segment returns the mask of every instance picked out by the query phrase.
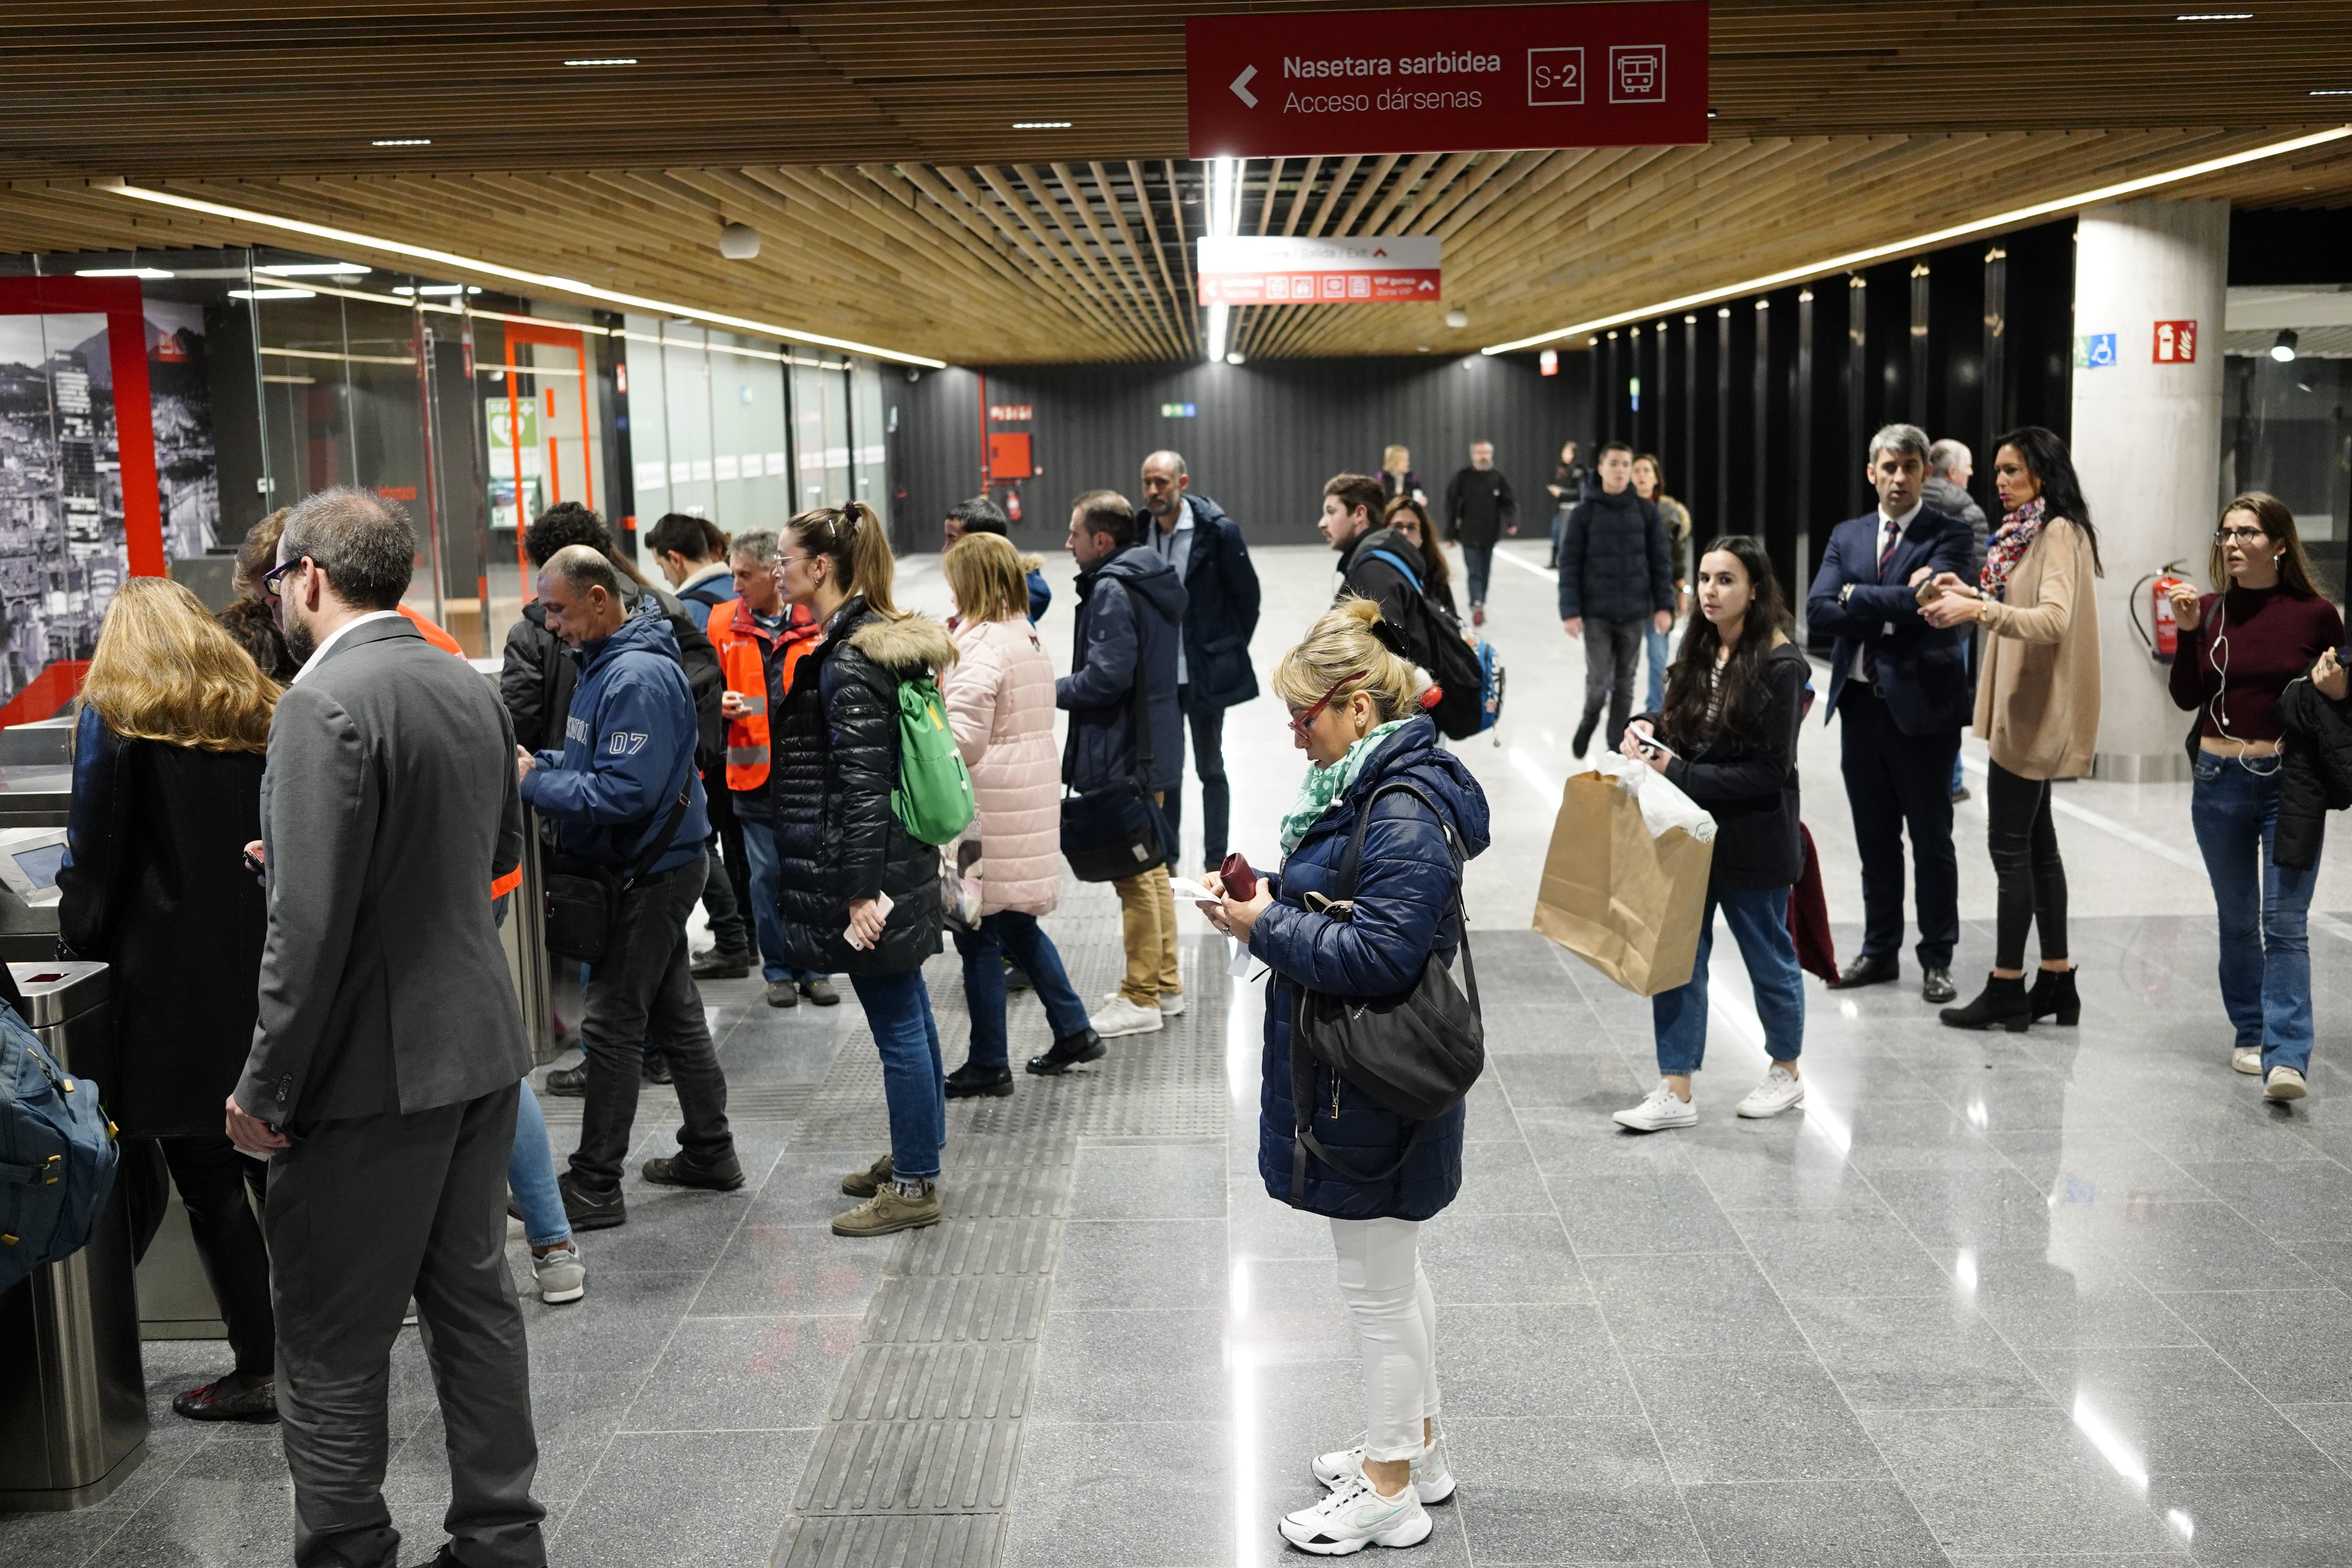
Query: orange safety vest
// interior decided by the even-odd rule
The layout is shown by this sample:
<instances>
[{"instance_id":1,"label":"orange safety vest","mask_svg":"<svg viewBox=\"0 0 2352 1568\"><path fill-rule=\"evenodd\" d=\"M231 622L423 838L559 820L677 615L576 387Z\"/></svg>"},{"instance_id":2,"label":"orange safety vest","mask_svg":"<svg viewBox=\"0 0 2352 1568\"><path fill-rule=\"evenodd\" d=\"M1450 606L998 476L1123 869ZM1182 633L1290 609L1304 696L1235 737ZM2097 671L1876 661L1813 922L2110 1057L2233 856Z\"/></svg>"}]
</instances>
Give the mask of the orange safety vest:
<instances>
[{"instance_id":1,"label":"orange safety vest","mask_svg":"<svg viewBox=\"0 0 2352 1568\"><path fill-rule=\"evenodd\" d=\"M447 653L462 658L466 657L461 646L452 635L427 617L404 604L395 606L399 613L413 623L429 644Z\"/></svg>"},{"instance_id":2,"label":"orange safety vest","mask_svg":"<svg viewBox=\"0 0 2352 1568\"><path fill-rule=\"evenodd\" d=\"M750 791L764 786L770 771L771 742L762 639L745 603L740 597L714 606L705 630L718 655L728 689L738 694L745 703L743 714L729 721L726 739L726 780L730 791Z\"/></svg>"}]
</instances>

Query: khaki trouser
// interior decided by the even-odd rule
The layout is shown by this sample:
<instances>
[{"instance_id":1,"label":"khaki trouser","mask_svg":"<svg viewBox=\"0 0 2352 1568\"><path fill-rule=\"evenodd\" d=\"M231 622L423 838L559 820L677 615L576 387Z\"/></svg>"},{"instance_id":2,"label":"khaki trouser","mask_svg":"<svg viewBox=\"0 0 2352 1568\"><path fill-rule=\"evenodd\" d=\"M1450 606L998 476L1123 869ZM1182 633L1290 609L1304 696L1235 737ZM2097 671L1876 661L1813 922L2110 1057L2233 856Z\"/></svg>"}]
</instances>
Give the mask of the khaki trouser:
<instances>
[{"instance_id":1,"label":"khaki trouser","mask_svg":"<svg viewBox=\"0 0 2352 1568\"><path fill-rule=\"evenodd\" d=\"M1166 867L1113 881L1121 907L1126 970L1119 994L1140 1008L1156 1009L1161 995L1179 995L1182 990L1177 947L1175 900Z\"/></svg>"}]
</instances>

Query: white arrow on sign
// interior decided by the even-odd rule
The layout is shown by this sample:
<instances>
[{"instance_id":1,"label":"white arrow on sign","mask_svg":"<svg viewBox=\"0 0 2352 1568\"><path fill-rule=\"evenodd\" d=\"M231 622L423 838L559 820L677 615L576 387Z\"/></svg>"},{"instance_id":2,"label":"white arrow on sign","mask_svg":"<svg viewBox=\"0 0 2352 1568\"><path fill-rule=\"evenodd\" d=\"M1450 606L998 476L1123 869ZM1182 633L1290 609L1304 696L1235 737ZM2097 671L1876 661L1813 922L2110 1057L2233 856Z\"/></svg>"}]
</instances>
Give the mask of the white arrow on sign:
<instances>
[{"instance_id":1,"label":"white arrow on sign","mask_svg":"<svg viewBox=\"0 0 2352 1568\"><path fill-rule=\"evenodd\" d=\"M1256 73L1255 67L1252 65L1245 68L1230 85L1231 90L1248 107L1255 108L1258 100L1255 95L1247 89L1247 85Z\"/></svg>"}]
</instances>

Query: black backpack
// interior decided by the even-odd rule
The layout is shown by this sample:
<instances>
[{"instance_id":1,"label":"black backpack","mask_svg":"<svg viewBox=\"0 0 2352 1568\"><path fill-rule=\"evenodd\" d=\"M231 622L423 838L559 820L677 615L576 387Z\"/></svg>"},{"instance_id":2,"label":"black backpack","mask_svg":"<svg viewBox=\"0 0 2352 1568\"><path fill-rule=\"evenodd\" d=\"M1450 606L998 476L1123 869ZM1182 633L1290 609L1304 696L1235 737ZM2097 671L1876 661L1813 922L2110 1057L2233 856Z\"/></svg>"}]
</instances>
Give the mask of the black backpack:
<instances>
[{"instance_id":1,"label":"black backpack","mask_svg":"<svg viewBox=\"0 0 2352 1568\"><path fill-rule=\"evenodd\" d=\"M1486 702L1487 671L1477 647L1466 637L1459 621L1427 595L1417 574L1398 555L1387 550L1373 550L1366 557L1382 562L1400 574L1412 588L1417 610L1411 624L1402 629L1414 661L1427 670L1440 688L1440 697L1431 713L1440 731L1453 740L1467 740L1491 726L1499 709L1499 694L1491 712Z\"/></svg>"}]
</instances>

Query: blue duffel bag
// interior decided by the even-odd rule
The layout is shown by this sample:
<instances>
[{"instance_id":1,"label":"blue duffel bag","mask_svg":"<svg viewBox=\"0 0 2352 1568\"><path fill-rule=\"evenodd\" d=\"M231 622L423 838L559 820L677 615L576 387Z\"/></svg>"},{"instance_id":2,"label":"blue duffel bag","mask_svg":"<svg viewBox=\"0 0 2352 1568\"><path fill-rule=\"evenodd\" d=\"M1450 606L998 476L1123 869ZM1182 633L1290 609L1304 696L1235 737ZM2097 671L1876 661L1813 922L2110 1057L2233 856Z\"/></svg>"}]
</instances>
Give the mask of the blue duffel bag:
<instances>
[{"instance_id":1,"label":"blue duffel bag","mask_svg":"<svg viewBox=\"0 0 2352 1568\"><path fill-rule=\"evenodd\" d=\"M0 1005L0 1289L9 1289L40 1267L68 1258L86 1245L110 1194L119 1159L114 1126L100 1103L97 1084L72 1076L60 1067L13 1008Z\"/></svg>"}]
</instances>

